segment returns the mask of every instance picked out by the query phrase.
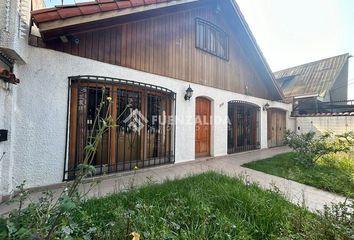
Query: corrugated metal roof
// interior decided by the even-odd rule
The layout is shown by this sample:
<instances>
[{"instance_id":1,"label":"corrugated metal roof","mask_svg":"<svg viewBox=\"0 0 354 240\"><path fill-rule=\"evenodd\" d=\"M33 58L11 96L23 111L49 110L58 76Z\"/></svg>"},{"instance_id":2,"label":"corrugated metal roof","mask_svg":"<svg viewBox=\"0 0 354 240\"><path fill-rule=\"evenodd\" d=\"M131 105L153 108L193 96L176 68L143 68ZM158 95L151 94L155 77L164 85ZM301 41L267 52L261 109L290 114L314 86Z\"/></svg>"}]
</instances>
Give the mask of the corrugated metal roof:
<instances>
[{"instance_id":1,"label":"corrugated metal roof","mask_svg":"<svg viewBox=\"0 0 354 240\"><path fill-rule=\"evenodd\" d=\"M318 96L323 97L326 95L327 91L331 89L338 75L342 69L344 65L348 60L350 54L341 55L325 59L309 63L279 71L274 73L276 80L278 84L281 88L285 97L291 97L295 96L304 95L318 94Z\"/></svg>"},{"instance_id":2,"label":"corrugated metal roof","mask_svg":"<svg viewBox=\"0 0 354 240\"><path fill-rule=\"evenodd\" d=\"M80 3L60 6L52 8L42 9L31 12L33 20L37 24L74 17L110 11L119 10L147 5L149 5L166 2L172 1L174 0L126 0L122 1L112 0L98 0L94 1Z\"/></svg>"}]
</instances>

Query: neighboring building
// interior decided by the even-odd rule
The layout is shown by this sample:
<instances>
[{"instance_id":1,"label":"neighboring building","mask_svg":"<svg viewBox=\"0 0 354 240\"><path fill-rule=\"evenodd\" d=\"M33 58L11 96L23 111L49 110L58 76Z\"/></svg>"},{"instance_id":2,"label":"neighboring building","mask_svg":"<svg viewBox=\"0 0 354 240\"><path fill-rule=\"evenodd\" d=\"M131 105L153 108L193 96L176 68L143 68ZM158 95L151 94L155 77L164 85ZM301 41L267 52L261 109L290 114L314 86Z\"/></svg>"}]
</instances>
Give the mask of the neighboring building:
<instances>
[{"instance_id":1,"label":"neighboring building","mask_svg":"<svg viewBox=\"0 0 354 240\"><path fill-rule=\"evenodd\" d=\"M348 87L348 74L349 58L352 57L348 54L341 55L321 60L309 63L283 70L274 73L276 80L284 95L286 103L287 102L293 103L295 115L298 114L319 113L348 111L348 109L344 106L347 105Z\"/></svg>"},{"instance_id":2,"label":"neighboring building","mask_svg":"<svg viewBox=\"0 0 354 240\"><path fill-rule=\"evenodd\" d=\"M32 19L38 29L32 26L28 41L30 45L23 46L29 57L25 62L15 62L14 73L22 82L15 86L11 124L3 127L9 129L10 141L0 142L0 147L5 146L11 157L6 154L2 162L2 176L6 175L1 183L2 195L9 194L13 187L23 180L31 187L53 184L73 178L77 169L83 158L83 149L88 140L97 106L104 92L113 98L111 114L116 118L118 127L105 135L94 161L98 174L130 170L135 166L144 167L193 160L199 157L218 156L281 144L280 142L268 143L274 133L279 140L287 127L293 129L290 117L291 105L280 102L282 94L275 81L274 77L238 7L233 0L173 0L145 1L141 0L119 1L104 0L95 2L83 3L40 10L32 12ZM139 119L142 129L138 132L132 130L127 119L136 110L140 111ZM268 110L276 112L274 131L267 130ZM156 120L155 116L171 117L177 119L175 125L168 121ZM189 86L193 91L192 98L185 95Z\"/></svg>"}]
</instances>

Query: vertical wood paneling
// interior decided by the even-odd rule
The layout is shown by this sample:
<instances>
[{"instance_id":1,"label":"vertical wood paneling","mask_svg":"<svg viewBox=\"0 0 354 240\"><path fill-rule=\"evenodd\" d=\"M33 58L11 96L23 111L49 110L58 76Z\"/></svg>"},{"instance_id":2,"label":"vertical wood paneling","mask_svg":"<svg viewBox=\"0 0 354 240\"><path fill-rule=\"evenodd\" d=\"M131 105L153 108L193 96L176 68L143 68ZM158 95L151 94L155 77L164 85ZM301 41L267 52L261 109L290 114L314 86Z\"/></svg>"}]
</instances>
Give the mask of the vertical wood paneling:
<instances>
[{"instance_id":1,"label":"vertical wood paneling","mask_svg":"<svg viewBox=\"0 0 354 240\"><path fill-rule=\"evenodd\" d=\"M103 31L99 31L98 42L99 40L98 51L98 60L104 62L104 58L105 46L105 32Z\"/></svg>"},{"instance_id":2,"label":"vertical wood paneling","mask_svg":"<svg viewBox=\"0 0 354 240\"><path fill-rule=\"evenodd\" d=\"M116 63L117 65L121 65L121 57L122 41L122 26L118 26L120 27L117 27L116 44L116 53L115 51Z\"/></svg>"},{"instance_id":3,"label":"vertical wood paneling","mask_svg":"<svg viewBox=\"0 0 354 240\"><path fill-rule=\"evenodd\" d=\"M173 14L155 17L135 22L126 23L107 29L94 31L89 33L79 34L80 42L79 46L72 44L63 44L58 41L47 45L49 48L100 61L123 66L191 82L245 94L246 84L252 96L264 98L271 98L268 93L263 79L248 55L246 48L242 46L238 33L232 29L230 24L219 15L215 15L214 11L207 7L203 7ZM198 17L215 24L223 29L229 35L229 62L195 48L195 19Z\"/></svg>"},{"instance_id":4,"label":"vertical wood paneling","mask_svg":"<svg viewBox=\"0 0 354 240\"><path fill-rule=\"evenodd\" d=\"M125 23L123 26L122 24L122 27L121 36L119 36L121 40L121 65L123 66L127 66L126 59L127 53L126 55L127 51L127 47L126 40L128 36L127 35L127 30L126 32L127 26Z\"/></svg>"}]
</instances>

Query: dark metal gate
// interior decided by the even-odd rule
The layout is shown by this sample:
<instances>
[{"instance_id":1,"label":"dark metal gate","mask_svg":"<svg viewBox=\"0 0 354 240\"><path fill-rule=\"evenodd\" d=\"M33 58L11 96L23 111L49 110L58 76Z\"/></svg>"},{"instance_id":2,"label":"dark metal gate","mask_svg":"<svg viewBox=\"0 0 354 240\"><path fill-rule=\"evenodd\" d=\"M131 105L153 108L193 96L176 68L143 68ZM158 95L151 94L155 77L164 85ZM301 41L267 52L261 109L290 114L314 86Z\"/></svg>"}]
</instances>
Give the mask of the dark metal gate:
<instances>
[{"instance_id":1,"label":"dark metal gate","mask_svg":"<svg viewBox=\"0 0 354 240\"><path fill-rule=\"evenodd\" d=\"M228 154L240 152L247 151L260 148L259 135L260 134L259 127L259 110L260 108L256 105L240 101L233 101L228 103L228 115L229 119L228 126Z\"/></svg>"},{"instance_id":2,"label":"dark metal gate","mask_svg":"<svg viewBox=\"0 0 354 240\"><path fill-rule=\"evenodd\" d=\"M110 109L102 109L101 116L106 115L108 110L115 122L116 127L110 129L104 134L91 164L96 167L96 175L131 170L136 167L141 168L170 163L174 163L174 125L171 119L175 113L175 93L165 88L126 80L112 78L92 76L78 76L69 78L71 98L70 105L70 113L68 121L70 123L69 134L68 160L65 164L64 180L69 180L75 178L79 166L85 158L84 148L90 143L90 136L95 136L96 131L94 121L97 115L97 110L102 99L112 98Z\"/></svg>"}]
</instances>

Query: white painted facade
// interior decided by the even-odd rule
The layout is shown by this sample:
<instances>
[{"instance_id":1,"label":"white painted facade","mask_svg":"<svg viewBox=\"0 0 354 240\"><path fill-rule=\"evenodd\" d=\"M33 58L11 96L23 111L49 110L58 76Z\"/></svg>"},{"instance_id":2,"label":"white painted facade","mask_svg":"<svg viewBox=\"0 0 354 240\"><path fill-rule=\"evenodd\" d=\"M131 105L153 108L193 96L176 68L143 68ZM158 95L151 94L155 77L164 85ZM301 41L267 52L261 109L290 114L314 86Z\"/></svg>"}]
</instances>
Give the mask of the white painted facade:
<instances>
[{"instance_id":1,"label":"white painted facade","mask_svg":"<svg viewBox=\"0 0 354 240\"><path fill-rule=\"evenodd\" d=\"M29 27L30 17L30 8L31 10L30 0L0 0L0 51L6 54L6 55L19 63L24 63L28 61L29 55L27 46L28 38Z\"/></svg>"},{"instance_id":2,"label":"white painted facade","mask_svg":"<svg viewBox=\"0 0 354 240\"><path fill-rule=\"evenodd\" d=\"M271 107L279 108L287 111L287 128L294 130L295 123L289 116L291 109L291 105L271 101L195 84L190 84L194 91L192 99L188 101L184 100L185 90L190 86L187 82L147 73L131 69L74 56L65 53L27 46L30 54L30 60L27 64L17 65L15 71L16 76L22 81L19 86L13 86L13 90L9 92L14 99L4 112L13 111L13 116L5 121L10 131L10 141L0 144L0 151L5 144L8 154L1 163L1 172L2 176L1 187L1 195L8 195L14 187L26 179L27 187L33 187L59 183L63 180L66 138L68 103L68 77L79 75L94 75L118 78L152 84L167 88L176 93L176 114L177 118L176 131L175 163L194 160L195 156L195 99L199 96L205 96L212 100L212 114L214 121L211 132L211 156L221 156L227 154L227 121L219 121L227 118L228 101L239 100L255 104L260 107L260 132L261 148L267 148L267 112L262 110L263 105L269 103Z\"/></svg>"},{"instance_id":3,"label":"white painted facade","mask_svg":"<svg viewBox=\"0 0 354 240\"><path fill-rule=\"evenodd\" d=\"M289 117L291 109L291 105L271 101L195 84L190 84L194 92L191 101L184 101L185 90L190 86L187 82L100 62L46 49L32 47L28 45L27 32L30 1L21 1L22 5L18 5L20 1L0 0L0 50L15 61L14 72L21 81L19 85L9 85L0 80L0 128L9 130L9 141L0 142L0 203L3 196L9 195L19 183L26 179L26 187L43 186L62 182L64 170L64 160L67 153L66 147L67 121L69 92L68 77L79 75L92 75L118 78L156 85L167 88L176 93L176 114L177 120L175 136L175 163L195 160L195 100L199 95L209 98L212 103L212 116L214 122L211 128L211 156L221 156L227 154L227 128L228 102L234 100L244 101L258 105L260 109L260 136L261 148L267 148L267 112L261 109L267 103L272 107L279 108L287 111L287 128L295 130L295 121ZM42 2L38 0L34 2Z\"/></svg>"},{"instance_id":4,"label":"white painted facade","mask_svg":"<svg viewBox=\"0 0 354 240\"><path fill-rule=\"evenodd\" d=\"M27 41L30 11L30 1L0 0L0 52L16 62L15 68L21 64L25 64L28 59L28 49ZM3 195L10 193L13 188L13 153L15 125L15 114L16 90L18 86L8 84L1 80L0 81L0 129L5 129L9 131L9 136L8 141L0 142L0 202Z\"/></svg>"},{"instance_id":5,"label":"white painted facade","mask_svg":"<svg viewBox=\"0 0 354 240\"><path fill-rule=\"evenodd\" d=\"M9 131L8 141L0 142L0 178L0 194L1 192L0 201L2 195L6 195L8 193L12 190L12 182L13 172L12 174L13 166L13 152L12 148L14 140L12 133L14 133L15 128L14 117L14 100L16 97L16 86L11 85L7 84L0 80L0 129L5 129Z\"/></svg>"}]
</instances>

